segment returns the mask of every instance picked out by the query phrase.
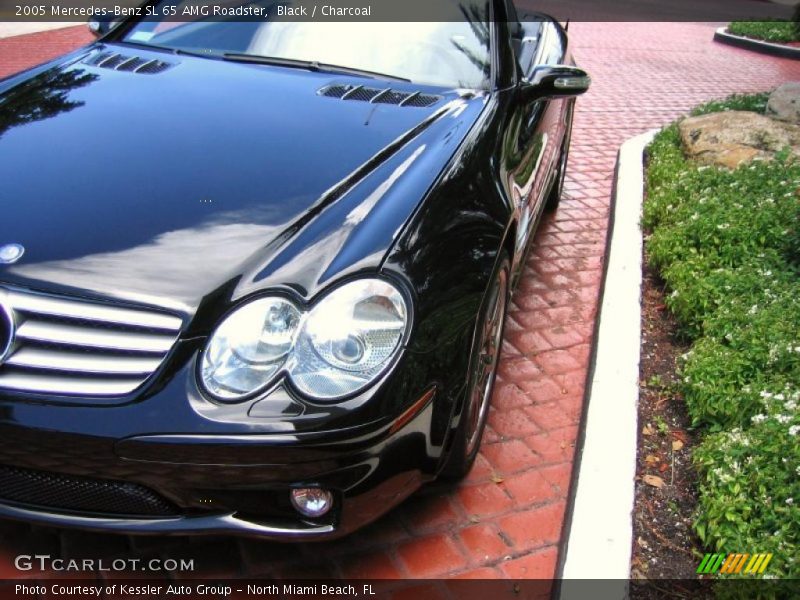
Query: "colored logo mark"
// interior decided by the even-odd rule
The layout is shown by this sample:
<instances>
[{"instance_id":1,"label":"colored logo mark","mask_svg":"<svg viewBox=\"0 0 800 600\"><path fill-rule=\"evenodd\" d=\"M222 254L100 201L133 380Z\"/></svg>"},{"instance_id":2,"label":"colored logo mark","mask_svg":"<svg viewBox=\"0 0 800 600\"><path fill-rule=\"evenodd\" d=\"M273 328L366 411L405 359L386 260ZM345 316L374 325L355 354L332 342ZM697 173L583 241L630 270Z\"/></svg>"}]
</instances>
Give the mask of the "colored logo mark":
<instances>
[{"instance_id":1,"label":"colored logo mark","mask_svg":"<svg viewBox=\"0 0 800 600\"><path fill-rule=\"evenodd\" d=\"M772 553L759 553L755 554L741 553L716 553L705 555L696 572L700 574L746 574L750 575L763 574L773 555Z\"/></svg>"}]
</instances>

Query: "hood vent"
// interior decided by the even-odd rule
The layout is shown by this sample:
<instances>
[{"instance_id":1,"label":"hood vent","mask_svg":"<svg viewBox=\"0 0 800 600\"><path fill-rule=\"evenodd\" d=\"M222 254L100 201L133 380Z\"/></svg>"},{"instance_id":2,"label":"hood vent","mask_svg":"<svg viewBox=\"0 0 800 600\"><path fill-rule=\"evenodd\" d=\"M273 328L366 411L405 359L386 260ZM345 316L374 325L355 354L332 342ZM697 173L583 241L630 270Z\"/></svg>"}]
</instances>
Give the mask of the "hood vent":
<instances>
[{"instance_id":1,"label":"hood vent","mask_svg":"<svg viewBox=\"0 0 800 600\"><path fill-rule=\"evenodd\" d=\"M84 63L92 66L119 71L125 71L146 74L157 74L175 65L163 61L152 59L147 59L135 56L127 56L119 53L109 52L102 52L85 60Z\"/></svg>"},{"instance_id":2,"label":"hood vent","mask_svg":"<svg viewBox=\"0 0 800 600\"><path fill-rule=\"evenodd\" d=\"M374 88L362 86L344 85L332 85L321 89L318 93L323 96L345 100L367 102L375 104L385 104L423 108L431 106L439 101L442 97L418 92L408 92L396 90Z\"/></svg>"}]
</instances>

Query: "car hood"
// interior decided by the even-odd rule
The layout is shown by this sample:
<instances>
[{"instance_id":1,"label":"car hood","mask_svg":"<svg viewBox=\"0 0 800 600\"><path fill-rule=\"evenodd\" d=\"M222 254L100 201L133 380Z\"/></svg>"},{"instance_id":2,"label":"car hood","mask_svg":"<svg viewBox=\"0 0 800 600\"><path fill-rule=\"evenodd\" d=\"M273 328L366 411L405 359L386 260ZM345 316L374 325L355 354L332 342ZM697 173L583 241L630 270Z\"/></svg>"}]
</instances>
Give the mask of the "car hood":
<instances>
[{"instance_id":1,"label":"car hood","mask_svg":"<svg viewBox=\"0 0 800 600\"><path fill-rule=\"evenodd\" d=\"M231 301L269 286L288 286L306 299L342 274L376 267L402 227L449 160L482 109L486 99L439 92L441 100L426 108L379 104L322 96L318 91L334 83L430 92L415 85L160 53L137 48L96 45L0 87L0 207L0 244L21 243L27 251L17 264L0 266L0 281L36 289L143 302L191 314L204 302ZM160 59L173 65L159 73L134 73L87 65L99 53L110 49L147 60Z\"/></svg>"}]
</instances>

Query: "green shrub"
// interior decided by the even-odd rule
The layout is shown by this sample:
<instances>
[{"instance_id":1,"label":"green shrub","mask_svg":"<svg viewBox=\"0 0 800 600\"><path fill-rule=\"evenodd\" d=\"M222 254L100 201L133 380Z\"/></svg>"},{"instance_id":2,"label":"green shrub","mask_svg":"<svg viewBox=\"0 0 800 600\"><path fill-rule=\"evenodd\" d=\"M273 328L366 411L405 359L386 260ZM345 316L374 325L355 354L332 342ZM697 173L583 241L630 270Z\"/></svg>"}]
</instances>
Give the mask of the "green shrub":
<instances>
[{"instance_id":1,"label":"green shrub","mask_svg":"<svg viewBox=\"0 0 800 600\"><path fill-rule=\"evenodd\" d=\"M800 418L797 407L800 396L800 260L800 198L800 165L783 156L776 160L755 162L732 170L698 166L684 158L676 124L658 134L648 150L647 193L642 225L650 232L646 241L649 263L658 269L667 287L667 305L676 316L682 333L694 343L680 362L683 395L693 424L706 434L693 455L701 477L699 508L694 529L710 551L775 553L769 574L800 577L800 566L794 560L800 540L800 454ZM696 114L731 109L764 110L766 95L737 96L698 107Z\"/></svg>"},{"instance_id":2,"label":"green shrub","mask_svg":"<svg viewBox=\"0 0 800 600\"><path fill-rule=\"evenodd\" d=\"M782 389L785 385L800 381L800 342L798 338L797 327L800 322L800 309L797 305L796 294L789 293L762 307L755 304L750 310L731 310L732 315L715 316L707 325L713 332L698 339L682 366L683 390L693 424L706 426L712 431L737 427L746 427L752 417L760 411L762 402L757 392L764 389Z\"/></svg>"},{"instance_id":3,"label":"green shrub","mask_svg":"<svg viewBox=\"0 0 800 600\"><path fill-rule=\"evenodd\" d=\"M761 409L745 428L736 428L708 435L694 454L694 459L701 472L699 510L694 526L701 540L711 549L719 551L768 552L775 553L767 573L777 576L797 576L800 570L797 560L800 537L800 449L798 434L800 423L797 408L800 392L791 384L775 392L764 390L758 392Z\"/></svg>"},{"instance_id":4,"label":"green shrub","mask_svg":"<svg viewBox=\"0 0 800 600\"><path fill-rule=\"evenodd\" d=\"M731 22L728 26L728 32L736 35L770 42L783 43L800 41L800 37L798 37L796 26L794 22L785 20L770 20L766 21L737 21Z\"/></svg>"}]
</instances>

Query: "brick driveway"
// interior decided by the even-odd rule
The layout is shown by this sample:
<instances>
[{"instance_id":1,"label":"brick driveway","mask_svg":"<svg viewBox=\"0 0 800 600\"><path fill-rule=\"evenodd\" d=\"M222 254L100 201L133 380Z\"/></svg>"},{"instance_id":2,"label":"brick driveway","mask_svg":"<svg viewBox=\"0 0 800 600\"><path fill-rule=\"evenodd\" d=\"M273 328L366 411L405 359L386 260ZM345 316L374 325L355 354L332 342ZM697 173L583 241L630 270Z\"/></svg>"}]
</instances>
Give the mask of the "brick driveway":
<instances>
[{"instance_id":1,"label":"brick driveway","mask_svg":"<svg viewBox=\"0 0 800 600\"><path fill-rule=\"evenodd\" d=\"M571 32L576 60L593 75L593 90L578 102L566 195L556 216L548 218L540 229L510 315L499 378L481 455L468 479L458 489L430 488L367 529L348 539L320 545L283 545L220 538L208 539L130 538L35 528L13 524L0 524L0 578L19 576L10 562L16 554L37 552L76 556L192 557L203 574L214 576L279 576L391 578L453 576L479 578L550 578L555 573L571 477L602 272L613 173L618 146L626 139L651 128L662 126L699 102L731 93L769 89L786 80L800 80L800 62L762 56L711 42L714 26L707 24L648 24L572 23ZM91 39L81 27L0 40L0 77L54 56Z\"/></svg>"}]
</instances>

